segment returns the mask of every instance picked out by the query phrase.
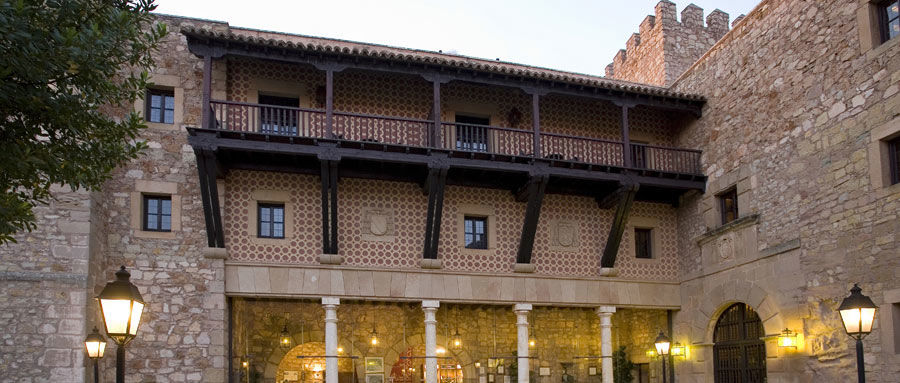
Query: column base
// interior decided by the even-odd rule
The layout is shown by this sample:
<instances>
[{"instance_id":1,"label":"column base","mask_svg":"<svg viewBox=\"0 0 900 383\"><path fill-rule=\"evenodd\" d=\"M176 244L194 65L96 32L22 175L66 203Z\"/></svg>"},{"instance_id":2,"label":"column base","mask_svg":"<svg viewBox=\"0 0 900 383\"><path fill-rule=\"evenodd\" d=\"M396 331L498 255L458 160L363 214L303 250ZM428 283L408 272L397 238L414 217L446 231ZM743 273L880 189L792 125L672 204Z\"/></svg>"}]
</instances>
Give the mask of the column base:
<instances>
[{"instance_id":1,"label":"column base","mask_svg":"<svg viewBox=\"0 0 900 383\"><path fill-rule=\"evenodd\" d=\"M227 250L224 248L210 247L206 247L201 250L201 253L204 258L217 259L227 259Z\"/></svg>"},{"instance_id":2,"label":"column base","mask_svg":"<svg viewBox=\"0 0 900 383\"><path fill-rule=\"evenodd\" d=\"M600 272L600 276L607 277L613 277L617 276L617 270L614 268L601 268Z\"/></svg>"},{"instance_id":3,"label":"column base","mask_svg":"<svg viewBox=\"0 0 900 383\"><path fill-rule=\"evenodd\" d=\"M339 265L343 263L343 257L337 254L320 254L318 258L319 263L323 264L334 265Z\"/></svg>"},{"instance_id":4,"label":"column base","mask_svg":"<svg viewBox=\"0 0 900 383\"><path fill-rule=\"evenodd\" d=\"M424 269L441 269L442 267L442 261L439 259L430 259L424 258L420 260L420 267Z\"/></svg>"},{"instance_id":5,"label":"column base","mask_svg":"<svg viewBox=\"0 0 900 383\"><path fill-rule=\"evenodd\" d=\"M534 273L535 269L535 268L534 264L516 263L514 267L514 272L519 273Z\"/></svg>"}]
</instances>

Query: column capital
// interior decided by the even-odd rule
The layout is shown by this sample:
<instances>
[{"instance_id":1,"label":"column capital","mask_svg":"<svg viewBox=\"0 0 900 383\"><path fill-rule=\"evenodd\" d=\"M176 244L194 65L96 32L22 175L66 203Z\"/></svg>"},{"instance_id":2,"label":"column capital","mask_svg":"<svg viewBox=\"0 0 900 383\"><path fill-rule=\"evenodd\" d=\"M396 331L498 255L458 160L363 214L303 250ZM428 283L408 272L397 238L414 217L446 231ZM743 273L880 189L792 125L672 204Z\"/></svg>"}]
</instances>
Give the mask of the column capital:
<instances>
[{"instance_id":1,"label":"column capital","mask_svg":"<svg viewBox=\"0 0 900 383\"><path fill-rule=\"evenodd\" d=\"M534 305L530 304L515 304L513 308L515 312L519 312L521 311L525 312L532 311Z\"/></svg>"},{"instance_id":2,"label":"column capital","mask_svg":"<svg viewBox=\"0 0 900 383\"><path fill-rule=\"evenodd\" d=\"M601 306L595 309L598 316L610 316L617 311L615 306Z\"/></svg>"},{"instance_id":3,"label":"column capital","mask_svg":"<svg viewBox=\"0 0 900 383\"><path fill-rule=\"evenodd\" d=\"M336 306L340 304L340 298L336 297L323 297L322 300L322 304L328 306Z\"/></svg>"},{"instance_id":4,"label":"column capital","mask_svg":"<svg viewBox=\"0 0 900 383\"><path fill-rule=\"evenodd\" d=\"M422 302L422 306L423 310L431 309L435 310L439 308L440 306L440 301L436 300L423 300Z\"/></svg>"}]
</instances>

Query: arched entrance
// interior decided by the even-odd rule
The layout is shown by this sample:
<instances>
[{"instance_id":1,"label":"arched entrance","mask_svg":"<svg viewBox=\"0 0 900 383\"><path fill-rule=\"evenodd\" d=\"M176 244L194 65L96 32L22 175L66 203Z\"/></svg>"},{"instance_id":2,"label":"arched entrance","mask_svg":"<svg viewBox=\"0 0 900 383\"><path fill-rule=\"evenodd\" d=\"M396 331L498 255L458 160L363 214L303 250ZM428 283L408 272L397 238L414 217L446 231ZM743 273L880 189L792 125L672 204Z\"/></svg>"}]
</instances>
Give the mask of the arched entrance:
<instances>
[{"instance_id":1,"label":"arched entrance","mask_svg":"<svg viewBox=\"0 0 900 383\"><path fill-rule=\"evenodd\" d=\"M325 346L323 342L308 342L296 346L286 353L279 363L274 382L324 383L325 375ZM344 377L352 376L353 367L352 360L345 358L338 359L339 381L349 381L353 379L345 379Z\"/></svg>"},{"instance_id":2,"label":"arched entrance","mask_svg":"<svg viewBox=\"0 0 900 383\"><path fill-rule=\"evenodd\" d=\"M743 303L736 303L724 310L716 324L714 334L714 350L715 382L728 383L734 382L745 383L759 383L766 382L765 348L765 342L759 338L764 337L764 330L758 315L751 307Z\"/></svg>"}]
</instances>

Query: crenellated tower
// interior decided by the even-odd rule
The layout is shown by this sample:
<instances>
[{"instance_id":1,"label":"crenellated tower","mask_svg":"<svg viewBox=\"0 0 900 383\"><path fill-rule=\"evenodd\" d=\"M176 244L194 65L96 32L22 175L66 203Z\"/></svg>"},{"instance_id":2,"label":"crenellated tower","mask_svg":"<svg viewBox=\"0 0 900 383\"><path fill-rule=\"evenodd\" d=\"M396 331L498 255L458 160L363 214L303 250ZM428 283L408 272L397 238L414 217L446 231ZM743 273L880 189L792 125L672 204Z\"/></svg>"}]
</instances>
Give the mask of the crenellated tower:
<instances>
[{"instance_id":1,"label":"crenellated tower","mask_svg":"<svg viewBox=\"0 0 900 383\"><path fill-rule=\"evenodd\" d=\"M703 9L693 4L688 5L681 12L680 22L677 16L675 3L666 0L662 0L655 7L655 15L649 15L640 23L639 33L635 33L626 41L626 48L619 51L604 72L609 78L661 86L669 86L714 44L729 31L729 14L717 9L713 11L704 19Z\"/></svg>"}]
</instances>

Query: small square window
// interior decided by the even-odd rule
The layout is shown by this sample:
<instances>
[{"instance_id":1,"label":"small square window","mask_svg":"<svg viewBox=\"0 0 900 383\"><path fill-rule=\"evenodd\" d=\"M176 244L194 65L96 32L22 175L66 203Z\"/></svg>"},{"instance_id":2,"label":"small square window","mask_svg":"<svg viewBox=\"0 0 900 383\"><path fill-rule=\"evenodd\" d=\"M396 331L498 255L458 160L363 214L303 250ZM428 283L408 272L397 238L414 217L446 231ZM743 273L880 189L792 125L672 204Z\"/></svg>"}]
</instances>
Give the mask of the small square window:
<instances>
[{"instance_id":1,"label":"small square window","mask_svg":"<svg viewBox=\"0 0 900 383\"><path fill-rule=\"evenodd\" d=\"M882 1L879 5L878 13L881 32L882 42L885 42L900 35L900 0Z\"/></svg>"},{"instance_id":2,"label":"small square window","mask_svg":"<svg viewBox=\"0 0 900 383\"><path fill-rule=\"evenodd\" d=\"M260 203L258 206L258 238L275 238L279 239L284 238L284 204L264 204Z\"/></svg>"},{"instance_id":3,"label":"small square window","mask_svg":"<svg viewBox=\"0 0 900 383\"><path fill-rule=\"evenodd\" d=\"M652 229L646 228L634 228L635 240L635 254L636 258L645 259L653 259L652 238Z\"/></svg>"},{"instance_id":4,"label":"small square window","mask_svg":"<svg viewBox=\"0 0 900 383\"><path fill-rule=\"evenodd\" d=\"M146 95L146 109L145 111L146 121L155 123L174 124L175 102L174 91L170 90L152 89L148 89Z\"/></svg>"},{"instance_id":5,"label":"small square window","mask_svg":"<svg viewBox=\"0 0 900 383\"><path fill-rule=\"evenodd\" d=\"M887 141L888 149L889 162L890 174L890 181L892 185L900 183L900 136L894 138Z\"/></svg>"},{"instance_id":6,"label":"small square window","mask_svg":"<svg viewBox=\"0 0 900 383\"><path fill-rule=\"evenodd\" d=\"M171 225L172 205L171 196L143 195L143 230L148 231L152 231L167 232L171 231Z\"/></svg>"},{"instance_id":7,"label":"small square window","mask_svg":"<svg viewBox=\"0 0 900 383\"><path fill-rule=\"evenodd\" d=\"M488 249L487 226L487 217L482 217L464 216L464 238L465 248L470 249Z\"/></svg>"},{"instance_id":8,"label":"small square window","mask_svg":"<svg viewBox=\"0 0 900 383\"><path fill-rule=\"evenodd\" d=\"M717 196L719 203L722 225L726 224L738 218L738 201L736 188L733 188L721 193Z\"/></svg>"}]
</instances>

